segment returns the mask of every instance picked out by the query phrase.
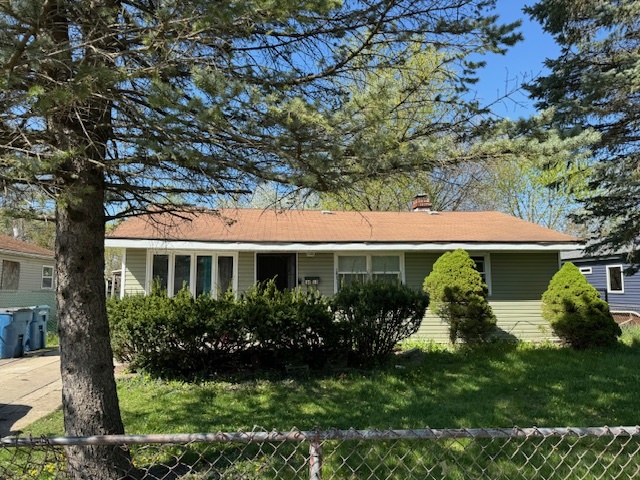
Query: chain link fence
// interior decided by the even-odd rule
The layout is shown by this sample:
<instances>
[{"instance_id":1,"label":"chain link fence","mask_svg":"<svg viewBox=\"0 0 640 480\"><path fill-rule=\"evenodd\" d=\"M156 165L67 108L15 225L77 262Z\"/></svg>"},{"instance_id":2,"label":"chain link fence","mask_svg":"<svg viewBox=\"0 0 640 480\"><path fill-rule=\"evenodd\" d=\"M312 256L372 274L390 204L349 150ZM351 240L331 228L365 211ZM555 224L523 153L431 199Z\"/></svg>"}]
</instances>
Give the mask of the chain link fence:
<instances>
[{"instance_id":1,"label":"chain link fence","mask_svg":"<svg viewBox=\"0 0 640 480\"><path fill-rule=\"evenodd\" d=\"M270 432L258 429L248 432L197 434L39 438L2 438L0 449L0 479L66 479L65 448L71 446L90 449L98 445L108 445L128 450L132 460L131 471L123 472L122 479L190 480L211 479L422 479L633 479L640 476L640 427L472 429L370 430L333 430Z\"/></svg>"}]
</instances>

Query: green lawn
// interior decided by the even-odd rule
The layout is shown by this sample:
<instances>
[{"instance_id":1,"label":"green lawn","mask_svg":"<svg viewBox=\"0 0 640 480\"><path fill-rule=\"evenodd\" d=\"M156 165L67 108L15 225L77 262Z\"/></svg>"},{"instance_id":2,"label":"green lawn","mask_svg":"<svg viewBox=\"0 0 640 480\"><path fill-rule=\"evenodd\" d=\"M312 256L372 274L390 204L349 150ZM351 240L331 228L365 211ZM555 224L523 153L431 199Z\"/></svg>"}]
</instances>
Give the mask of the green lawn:
<instances>
[{"instance_id":1,"label":"green lawn","mask_svg":"<svg viewBox=\"0 0 640 480\"><path fill-rule=\"evenodd\" d=\"M134 376L118 380L121 409L128 434L274 430L349 429L398 429L482 427L574 427L635 425L640 423L637 406L640 395L638 368L640 364L640 329L627 330L619 347L581 352L550 345L544 346L496 344L474 349L428 346L394 357L386 367L373 371L338 370L322 376L311 374L303 378L288 378L280 373L261 377L215 378L196 384ZM468 478L505 479L630 478L637 474L640 445L638 438L551 438L543 439L444 439L437 441L392 440L371 442L333 441L323 443L323 479L381 479ZM308 478L308 444L192 444L185 446L133 446L133 464L159 478L175 468L172 478L287 479ZM65 463L43 457L53 451L32 452L27 448L16 452L6 449L0 456L14 477L27 480L56 478L48 471L62 471ZM31 426L25 433L49 436L62 435L62 414L57 412Z\"/></svg>"},{"instance_id":2,"label":"green lawn","mask_svg":"<svg viewBox=\"0 0 640 480\"><path fill-rule=\"evenodd\" d=\"M268 430L309 429L316 427L346 429L495 427L637 425L640 421L637 405L640 398L640 328L626 332L621 345L612 349L580 351L555 346L509 345L491 345L476 349L429 347L405 357L397 356L388 366L377 371L336 371L324 376L310 375L304 378L287 378L283 374L239 379L215 379L197 384L149 379L141 376L118 380L121 409L127 432L132 434L206 432L247 430L259 426ZM61 413L57 412L26 429L32 435L59 435L63 432Z\"/></svg>"}]
</instances>

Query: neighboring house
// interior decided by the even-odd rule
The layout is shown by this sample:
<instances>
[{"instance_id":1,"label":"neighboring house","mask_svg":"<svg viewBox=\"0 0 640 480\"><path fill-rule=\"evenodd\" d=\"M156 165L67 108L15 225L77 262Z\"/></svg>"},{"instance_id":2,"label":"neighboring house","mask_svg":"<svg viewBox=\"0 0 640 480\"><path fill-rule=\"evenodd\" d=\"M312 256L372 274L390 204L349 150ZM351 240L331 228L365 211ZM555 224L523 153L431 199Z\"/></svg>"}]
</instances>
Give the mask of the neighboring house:
<instances>
[{"instance_id":1,"label":"neighboring house","mask_svg":"<svg viewBox=\"0 0 640 480\"><path fill-rule=\"evenodd\" d=\"M10 236L0 234L0 308L21 307L39 305L48 305L51 309L50 319L55 319L56 310L54 282L55 263L53 251L22 241Z\"/></svg>"},{"instance_id":2,"label":"neighboring house","mask_svg":"<svg viewBox=\"0 0 640 480\"><path fill-rule=\"evenodd\" d=\"M625 274L625 270L630 266L626 261L626 252L618 252L607 254L585 254L583 250L574 250L561 253L562 263L571 262L577 266L588 282L597 289L601 297L608 302L615 319L622 324L629 323L640 324L640 273L629 275Z\"/></svg>"},{"instance_id":3,"label":"neighboring house","mask_svg":"<svg viewBox=\"0 0 640 480\"><path fill-rule=\"evenodd\" d=\"M459 248L468 250L489 287L489 300L496 314L503 335L535 340L552 337L540 313L540 299L554 273L560 268L559 251L577 248L576 238L498 212L434 212L421 207L417 199L412 212L362 212L291 210L284 211L241 209L182 214L178 216L157 213L126 220L107 237L106 246L123 248L121 295L149 292L154 278L172 295L186 283L194 295L212 291L214 295L229 288L237 292L245 291L257 282L275 277L280 288L317 288L322 294L333 295L344 283L371 277L396 279L419 290L438 257L445 252ZM437 318L428 314L417 336L443 341L448 339L447 327Z\"/></svg>"}]
</instances>

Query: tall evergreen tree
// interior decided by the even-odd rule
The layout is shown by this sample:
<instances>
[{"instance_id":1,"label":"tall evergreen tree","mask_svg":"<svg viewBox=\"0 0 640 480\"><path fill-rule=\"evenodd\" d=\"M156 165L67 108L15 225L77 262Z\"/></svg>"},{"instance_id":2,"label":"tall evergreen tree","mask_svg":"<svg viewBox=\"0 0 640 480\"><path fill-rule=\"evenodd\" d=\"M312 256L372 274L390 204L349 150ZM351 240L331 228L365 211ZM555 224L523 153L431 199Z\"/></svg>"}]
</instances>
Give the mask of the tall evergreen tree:
<instances>
[{"instance_id":1,"label":"tall evergreen tree","mask_svg":"<svg viewBox=\"0 0 640 480\"><path fill-rule=\"evenodd\" d=\"M138 214L153 204L171 209L250 189L257 181L272 181L327 191L352 181L353 176L412 168L413 156L385 155L386 150L406 148L423 136L462 135L481 111L476 103L464 101L464 91L479 64L469 60L469 55L500 51L518 39L511 25L497 25L497 17L489 13L496 0L404 0L276 2L211 2L207 0L20 0L0 2L0 194L3 208L20 215L20 195L26 191L42 191L55 206L57 291L65 429L68 436L123 433L114 379L104 294L104 233L106 220ZM432 102L456 106L446 115L407 138L392 139L385 135L373 150L364 141L380 126L360 112L343 115L351 95L344 79L355 69L381 69L400 64L413 50L432 48L442 53L442 67L453 86ZM121 449L106 447L83 447L68 450L69 471L73 478L118 478L130 462ZM406 88L421 88L420 79Z\"/></svg>"},{"instance_id":2,"label":"tall evergreen tree","mask_svg":"<svg viewBox=\"0 0 640 480\"><path fill-rule=\"evenodd\" d=\"M546 65L552 71L528 87L539 108L553 108L554 124L565 130L570 129L574 132L590 128L600 133L600 139L594 146L597 163L590 181L590 193L584 201L584 212L577 217L579 221L592 225L593 249L626 247L635 250L636 240L640 234L640 74L640 3L636 0L541 0L524 10L543 25L544 30L552 34L562 49L558 58L546 60ZM638 265L640 258L635 252L630 259Z\"/></svg>"}]
</instances>

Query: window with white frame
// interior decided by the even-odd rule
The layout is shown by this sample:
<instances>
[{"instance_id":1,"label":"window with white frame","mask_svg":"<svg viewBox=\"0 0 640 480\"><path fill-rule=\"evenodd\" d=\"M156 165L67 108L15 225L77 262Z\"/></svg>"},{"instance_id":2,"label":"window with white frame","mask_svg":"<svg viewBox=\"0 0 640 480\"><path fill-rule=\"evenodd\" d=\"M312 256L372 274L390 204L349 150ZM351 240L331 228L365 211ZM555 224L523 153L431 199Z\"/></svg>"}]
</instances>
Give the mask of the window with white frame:
<instances>
[{"instance_id":1,"label":"window with white frame","mask_svg":"<svg viewBox=\"0 0 640 480\"><path fill-rule=\"evenodd\" d=\"M354 282L361 282L371 278L374 279L381 279L390 282L402 281L402 271L401 267L402 261L401 255L397 254L386 254L382 255L368 254L341 254L337 256L337 289L339 289L344 285L348 285Z\"/></svg>"},{"instance_id":2,"label":"window with white frame","mask_svg":"<svg viewBox=\"0 0 640 480\"><path fill-rule=\"evenodd\" d=\"M621 265L610 265L606 267L607 279L607 289L608 293L624 293L623 266Z\"/></svg>"},{"instance_id":3,"label":"window with white frame","mask_svg":"<svg viewBox=\"0 0 640 480\"><path fill-rule=\"evenodd\" d=\"M344 285L349 285L355 282L361 282L366 280L367 276L367 255L340 255L338 258L337 278L338 282L338 289Z\"/></svg>"},{"instance_id":4,"label":"window with white frame","mask_svg":"<svg viewBox=\"0 0 640 480\"><path fill-rule=\"evenodd\" d=\"M476 269L480 274L482 279L487 286L488 290L488 294L491 295L491 283L490 272L489 255L472 255L471 258L475 263Z\"/></svg>"},{"instance_id":5,"label":"window with white frame","mask_svg":"<svg viewBox=\"0 0 640 480\"><path fill-rule=\"evenodd\" d=\"M54 283L54 266L43 266L42 271L42 276L41 289L53 289Z\"/></svg>"},{"instance_id":6,"label":"window with white frame","mask_svg":"<svg viewBox=\"0 0 640 480\"><path fill-rule=\"evenodd\" d=\"M381 279L390 282L397 282L401 280L400 260L400 256L396 255L371 255L371 275L373 279Z\"/></svg>"},{"instance_id":7,"label":"window with white frame","mask_svg":"<svg viewBox=\"0 0 640 480\"><path fill-rule=\"evenodd\" d=\"M592 274L592 267L580 267L579 270L583 275L587 275Z\"/></svg>"},{"instance_id":8,"label":"window with white frame","mask_svg":"<svg viewBox=\"0 0 640 480\"><path fill-rule=\"evenodd\" d=\"M174 295L185 286L195 297L207 293L217 296L226 292L237 287L234 282L237 277L237 255L222 253L216 254L206 253L188 253L184 252L168 253L152 253L149 263L151 280L163 290L167 291L170 295Z\"/></svg>"}]
</instances>

